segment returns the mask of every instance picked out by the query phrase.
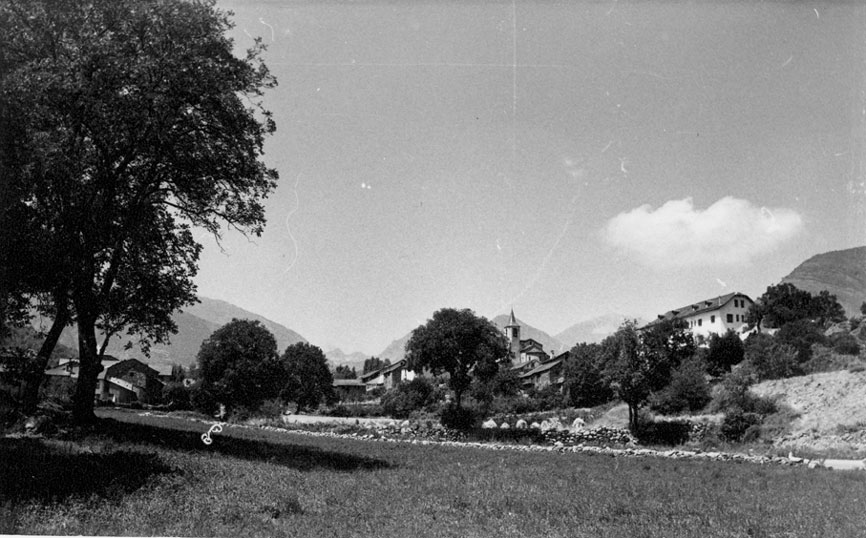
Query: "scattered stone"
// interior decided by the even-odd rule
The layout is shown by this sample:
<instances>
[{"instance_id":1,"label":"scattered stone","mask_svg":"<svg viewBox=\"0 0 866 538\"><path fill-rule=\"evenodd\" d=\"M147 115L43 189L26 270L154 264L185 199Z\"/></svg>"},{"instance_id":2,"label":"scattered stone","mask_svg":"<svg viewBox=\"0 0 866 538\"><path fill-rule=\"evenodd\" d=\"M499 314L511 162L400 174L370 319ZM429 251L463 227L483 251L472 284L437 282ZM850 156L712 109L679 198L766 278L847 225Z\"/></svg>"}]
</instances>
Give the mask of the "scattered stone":
<instances>
[{"instance_id":1,"label":"scattered stone","mask_svg":"<svg viewBox=\"0 0 866 538\"><path fill-rule=\"evenodd\" d=\"M503 422L500 427L500 429L509 429L510 427L508 423L507 422Z\"/></svg>"},{"instance_id":2,"label":"scattered stone","mask_svg":"<svg viewBox=\"0 0 866 538\"><path fill-rule=\"evenodd\" d=\"M490 419L489 419L482 424L482 428L486 429L490 429L497 428L498 426L494 420Z\"/></svg>"},{"instance_id":3,"label":"scattered stone","mask_svg":"<svg viewBox=\"0 0 866 538\"><path fill-rule=\"evenodd\" d=\"M516 422L515 427L519 429L525 429L528 427L527 423L524 419L520 419Z\"/></svg>"}]
</instances>

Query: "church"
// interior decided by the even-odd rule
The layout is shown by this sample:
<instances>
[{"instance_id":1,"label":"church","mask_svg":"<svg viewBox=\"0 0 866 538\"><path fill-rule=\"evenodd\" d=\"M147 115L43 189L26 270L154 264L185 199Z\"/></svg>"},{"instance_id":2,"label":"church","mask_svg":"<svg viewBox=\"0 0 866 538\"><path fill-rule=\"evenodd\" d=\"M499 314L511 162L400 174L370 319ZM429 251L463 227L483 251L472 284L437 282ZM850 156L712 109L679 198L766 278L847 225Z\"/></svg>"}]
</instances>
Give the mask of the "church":
<instances>
[{"instance_id":1,"label":"church","mask_svg":"<svg viewBox=\"0 0 866 538\"><path fill-rule=\"evenodd\" d=\"M509 347L512 369L518 373L521 388L525 390L533 388L539 390L552 385L561 389L563 381L562 368L564 359L568 356L568 351L556 356L546 353L542 344L531 338L521 339L520 331L521 327L516 318L512 309L508 323L504 328L505 334L509 341Z\"/></svg>"}]
</instances>

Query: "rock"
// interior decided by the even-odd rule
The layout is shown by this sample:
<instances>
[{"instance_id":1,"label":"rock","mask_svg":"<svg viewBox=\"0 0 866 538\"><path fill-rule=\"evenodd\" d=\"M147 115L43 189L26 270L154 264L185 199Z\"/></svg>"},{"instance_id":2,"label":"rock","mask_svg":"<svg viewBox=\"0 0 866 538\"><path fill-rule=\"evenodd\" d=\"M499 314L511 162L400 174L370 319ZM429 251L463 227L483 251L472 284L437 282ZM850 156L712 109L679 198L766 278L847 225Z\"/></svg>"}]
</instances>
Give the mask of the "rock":
<instances>
[{"instance_id":1,"label":"rock","mask_svg":"<svg viewBox=\"0 0 866 538\"><path fill-rule=\"evenodd\" d=\"M508 423L507 422L503 422L500 427L500 429L509 429L510 427Z\"/></svg>"},{"instance_id":2,"label":"rock","mask_svg":"<svg viewBox=\"0 0 866 538\"><path fill-rule=\"evenodd\" d=\"M553 418L545 420L541 423L541 432L552 431L556 431L564 429L558 418Z\"/></svg>"},{"instance_id":3,"label":"rock","mask_svg":"<svg viewBox=\"0 0 866 538\"><path fill-rule=\"evenodd\" d=\"M519 429L525 429L528 427L527 422L523 419L519 419L516 423L515 427Z\"/></svg>"},{"instance_id":4,"label":"rock","mask_svg":"<svg viewBox=\"0 0 866 538\"><path fill-rule=\"evenodd\" d=\"M403 429L407 429L411 427L411 424L409 420L405 420L401 423L400 428Z\"/></svg>"},{"instance_id":5,"label":"rock","mask_svg":"<svg viewBox=\"0 0 866 538\"><path fill-rule=\"evenodd\" d=\"M533 422L530 424L530 428L537 429L541 429L541 425L537 422Z\"/></svg>"},{"instance_id":6,"label":"rock","mask_svg":"<svg viewBox=\"0 0 866 538\"><path fill-rule=\"evenodd\" d=\"M498 426L494 420L490 419L489 419L482 424L482 428L486 429L490 429L497 428Z\"/></svg>"},{"instance_id":7,"label":"rock","mask_svg":"<svg viewBox=\"0 0 866 538\"><path fill-rule=\"evenodd\" d=\"M575 418L571 425L570 431L575 432L582 430L585 426L585 421L579 417L578 417L576 418Z\"/></svg>"}]
</instances>

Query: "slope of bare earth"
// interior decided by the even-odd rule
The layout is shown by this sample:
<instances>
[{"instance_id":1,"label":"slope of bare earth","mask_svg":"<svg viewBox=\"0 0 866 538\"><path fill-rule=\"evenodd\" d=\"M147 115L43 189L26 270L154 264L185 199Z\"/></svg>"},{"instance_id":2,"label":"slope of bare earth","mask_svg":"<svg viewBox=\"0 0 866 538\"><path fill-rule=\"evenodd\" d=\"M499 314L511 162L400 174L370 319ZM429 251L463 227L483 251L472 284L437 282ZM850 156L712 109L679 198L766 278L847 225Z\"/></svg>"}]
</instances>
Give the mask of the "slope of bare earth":
<instances>
[{"instance_id":1,"label":"slope of bare earth","mask_svg":"<svg viewBox=\"0 0 866 538\"><path fill-rule=\"evenodd\" d=\"M752 391L761 396L777 398L780 403L788 406L801 415L792 423L790 432L774 441L775 445L796 450L825 450L866 453L866 372L841 371L819 373L784 379L765 381L752 387Z\"/></svg>"}]
</instances>

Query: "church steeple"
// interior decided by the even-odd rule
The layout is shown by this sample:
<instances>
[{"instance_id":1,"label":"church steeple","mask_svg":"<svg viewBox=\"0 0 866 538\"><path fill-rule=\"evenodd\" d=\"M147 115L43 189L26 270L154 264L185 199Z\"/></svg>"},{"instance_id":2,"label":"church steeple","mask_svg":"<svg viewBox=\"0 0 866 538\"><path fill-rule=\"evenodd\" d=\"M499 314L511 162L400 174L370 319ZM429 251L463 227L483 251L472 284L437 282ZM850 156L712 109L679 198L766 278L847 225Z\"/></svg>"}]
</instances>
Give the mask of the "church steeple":
<instances>
[{"instance_id":1,"label":"church steeple","mask_svg":"<svg viewBox=\"0 0 866 538\"><path fill-rule=\"evenodd\" d=\"M519 362L520 358L520 326L516 319L516 318L512 307L508 323L505 327L505 332L510 341L509 351L510 350L512 362Z\"/></svg>"}]
</instances>

